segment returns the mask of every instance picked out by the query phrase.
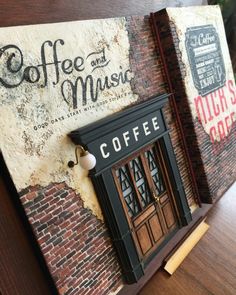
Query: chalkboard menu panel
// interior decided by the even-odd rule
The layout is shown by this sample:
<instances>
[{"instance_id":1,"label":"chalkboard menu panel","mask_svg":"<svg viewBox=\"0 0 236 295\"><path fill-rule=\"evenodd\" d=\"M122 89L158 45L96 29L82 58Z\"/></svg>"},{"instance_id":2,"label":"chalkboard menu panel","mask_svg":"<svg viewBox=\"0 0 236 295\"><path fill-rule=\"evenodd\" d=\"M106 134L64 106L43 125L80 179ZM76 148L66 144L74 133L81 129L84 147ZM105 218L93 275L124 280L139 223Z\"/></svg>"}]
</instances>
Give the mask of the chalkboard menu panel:
<instances>
[{"instance_id":1,"label":"chalkboard menu panel","mask_svg":"<svg viewBox=\"0 0 236 295\"><path fill-rule=\"evenodd\" d=\"M203 26L199 26L187 28L185 35L186 37L185 44L194 84L200 95L204 96L210 93L219 88L223 87L226 81L226 75L224 62L221 49L219 37L217 32L213 25L205 25Z\"/></svg>"}]
</instances>

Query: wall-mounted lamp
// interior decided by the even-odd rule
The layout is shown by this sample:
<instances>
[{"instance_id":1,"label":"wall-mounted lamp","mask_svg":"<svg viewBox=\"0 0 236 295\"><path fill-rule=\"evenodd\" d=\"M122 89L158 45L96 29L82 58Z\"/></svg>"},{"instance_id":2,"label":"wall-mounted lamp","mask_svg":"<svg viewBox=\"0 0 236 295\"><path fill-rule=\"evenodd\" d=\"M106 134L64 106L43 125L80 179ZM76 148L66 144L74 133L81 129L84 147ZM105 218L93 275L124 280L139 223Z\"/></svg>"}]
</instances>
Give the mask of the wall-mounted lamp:
<instances>
[{"instance_id":1,"label":"wall-mounted lamp","mask_svg":"<svg viewBox=\"0 0 236 295\"><path fill-rule=\"evenodd\" d=\"M75 151L76 162L72 161L69 161L68 164L69 167L72 168L79 163L80 163L81 167L86 170L90 170L94 168L96 164L96 160L95 156L87 151L85 151L83 147L81 145L77 145L79 146L76 146ZM79 160L78 158L78 154L80 158Z\"/></svg>"}]
</instances>

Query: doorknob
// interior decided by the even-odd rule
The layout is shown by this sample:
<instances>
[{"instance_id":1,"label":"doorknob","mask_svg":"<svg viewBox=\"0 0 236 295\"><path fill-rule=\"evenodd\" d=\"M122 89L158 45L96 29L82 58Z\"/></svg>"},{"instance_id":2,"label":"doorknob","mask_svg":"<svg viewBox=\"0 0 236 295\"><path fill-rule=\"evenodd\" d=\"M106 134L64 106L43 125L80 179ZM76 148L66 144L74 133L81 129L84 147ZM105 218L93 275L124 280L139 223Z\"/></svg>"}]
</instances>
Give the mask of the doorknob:
<instances>
[{"instance_id":1,"label":"doorknob","mask_svg":"<svg viewBox=\"0 0 236 295\"><path fill-rule=\"evenodd\" d=\"M152 193L153 197L157 203L158 201L159 203L160 199L153 191Z\"/></svg>"},{"instance_id":2,"label":"doorknob","mask_svg":"<svg viewBox=\"0 0 236 295\"><path fill-rule=\"evenodd\" d=\"M155 197L156 202L159 202L160 200L160 198L156 196Z\"/></svg>"}]
</instances>

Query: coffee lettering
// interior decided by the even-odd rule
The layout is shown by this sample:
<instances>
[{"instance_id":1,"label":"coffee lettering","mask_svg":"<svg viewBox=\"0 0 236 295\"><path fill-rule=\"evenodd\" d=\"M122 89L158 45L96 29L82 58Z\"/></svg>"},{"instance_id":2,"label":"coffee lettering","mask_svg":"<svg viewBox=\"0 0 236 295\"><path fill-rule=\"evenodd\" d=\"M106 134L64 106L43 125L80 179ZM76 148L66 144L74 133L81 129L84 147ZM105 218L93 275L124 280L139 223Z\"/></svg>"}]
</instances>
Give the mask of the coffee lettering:
<instances>
[{"instance_id":1,"label":"coffee lettering","mask_svg":"<svg viewBox=\"0 0 236 295\"><path fill-rule=\"evenodd\" d=\"M68 59L67 59L63 61L61 67L62 67L62 71L66 74L71 74L73 71L73 65L72 60Z\"/></svg>"},{"instance_id":2,"label":"coffee lettering","mask_svg":"<svg viewBox=\"0 0 236 295\"><path fill-rule=\"evenodd\" d=\"M76 71L81 72L84 70L84 59L81 57L79 56L75 58L74 61L74 67Z\"/></svg>"},{"instance_id":3,"label":"coffee lettering","mask_svg":"<svg viewBox=\"0 0 236 295\"><path fill-rule=\"evenodd\" d=\"M120 141L118 137L115 137L115 139L114 137L112 141L113 145L115 151L118 152L121 150L121 146Z\"/></svg>"},{"instance_id":4,"label":"coffee lettering","mask_svg":"<svg viewBox=\"0 0 236 295\"><path fill-rule=\"evenodd\" d=\"M138 137L139 133L138 128L139 130L138 126L136 127L135 127L131 130L133 130L134 137L136 142L137 140L138 142Z\"/></svg>"},{"instance_id":5,"label":"coffee lettering","mask_svg":"<svg viewBox=\"0 0 236 295\"><path fill-rule=\"evenodd\" d=\"M36 65L25 65L23 54L20 49L20 48L15 45L8 45L0 48L0 58L5 62L5 66L0 74L0 83L7 88L16 88L22 84L23 82L33 84L40 83L41 88L48 87L50 84L55 86L60 82L60 88L63 100L75 110L80 105L84 106L92 102L97 102L100 94L104 91L120 85L130 83L132 79L132 73L130 69L125 70L120 66L119 71L111 74L95 78L93 73L97 68L106 67L110 62L106 57L105 47L99 52L93 52L87 55L86 60L92 57L92 61L87 61L93 68L88 75L82 75L82 73L85 69L85 61L83 57L77 56L72 59L71 58L61 59L59 54L61 47L65 45L64 40L60 39L54 40L56 41L47 40L42 43L40 50L40 54L41 62ZM77 77L62 79L62 74L66 75L75 74L77 73Z\"/></svg>"},{"instance_id":6,"label":"coffee lettering","mask_svg":"<svg viewBox=\"0 0 236 295\"><path fill-rule=\"evenodd\" d=\"M120 152L129 147L133 145L134 142L138 142L139 140L141 143L145 136L148 136L152 134L155 135L155 134L160 128L157 117L156 116L142 122L138 123L137 126L133 127L129 130L127 130L115 136L111 139L107 140L100 145L100 150L101 154L104 159L109 158L114 152L116 153Z\"/></svg>"},{"instance_id":7,"label":"coffee lettering","mask_svg":"<svg viewBox=\"0 0 236 295\"><path fill-rule=\"evenodd\" d=\"M40 77L40 73L37 67L31 66L27 67L26 67L24 71L24 77L25 81L29 82L30 83L35 83L39 81Z\"/></svg>"},{"instance_id":8,"label":"coffee lettering","mask_svg":"<svg viewBox=\"0 0 236 295\"><path fill-rule=\"evenodd\" d=\"M157 117L153 117L155 118L152 118L152 122L154 130L158 130L160 127L158 124L157 119Z\"/></svg>"},{"instance_id":9,"label":"coffee lettering","mask_svg":"<svg viewBox=\"0 0 236 295\"><path fill-rule=\"evenodd\" d=\"M0 81L3 86L7 88L14 88L19 86L22 82L24 78L22 74L20 79L16 79L19 77L14 74L17 74L18 72L22 72L23 62L23 55L21 51L17 46L13 45L8 45L3 47L0 50L0 58L3 58L4 53L8 57L6 62L6 66L5 69L8 70L0 74ZM7 77L11 77L10 81L7 81L6 77L5 79L2 77L6 75ZM14 82L14 80L18 80Z\"/></svg>"},{"instance_id":10,"label":"coffee lettering","mask_svg":"<svg viewBox=\"0 0 236 295\"><path fill-rule=\"evenodd\" d=\"M110 153L109 152L105 152L105 150L104 149L108 146L106 145L108 144L104 143L100 145L100 150L103 158L105 158L105 159L109 157L110 155Z\"/></svg>"},{"instance_id":11,"label":"coffee lettering","mask_svg":"<svg viewBox=\"0 0 236 295\"><path fill-rule=\"evenodd\" d=\"M146 136L150 134L151 133L148 126L148 122L144 122L143 125L144 132Z\"/></svg>"},{"instance_id":12,"label":"coffee lettering","mask_svg":"<svg viewBox=\"0 0 236 295\"><path fill-rule=\"evenodd\" d=\"M131 138L127 135L129 135L129 131L127 131L123 133L123 135L124 141L126 146L128 146L128 142L130 139Z\"/></svg>"}]
</instances>

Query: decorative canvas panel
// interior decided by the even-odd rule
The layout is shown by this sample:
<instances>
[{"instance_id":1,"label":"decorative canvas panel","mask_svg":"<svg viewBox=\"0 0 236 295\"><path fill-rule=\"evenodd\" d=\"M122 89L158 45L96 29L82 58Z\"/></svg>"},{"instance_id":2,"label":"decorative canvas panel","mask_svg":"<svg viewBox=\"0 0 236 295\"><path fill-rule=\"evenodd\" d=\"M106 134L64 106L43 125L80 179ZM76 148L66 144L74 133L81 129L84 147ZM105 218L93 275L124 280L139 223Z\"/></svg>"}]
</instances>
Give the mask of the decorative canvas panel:
<instances>
[{"instance_id":1,"label":"decorative canvas panel","mask_svg":"<svg viewBox=\"0 0 236 295\"><path fill-rule=\"evenodd\" d=\"M0 135L1 149L18 191L30 185L46 185L52 182L60 182L65 181L83 195L94 195L93 191L86 176L87 172L80 169L68 170L67 161L74 158L74 146L67 137L68 132L118 111L137 100L138 95L134 94L131 88L133 74L130 67L129 54L130 47L125 18L85 21L3 28L0 29L0 107L1 112L0 121L1 130ZM86 204L96 211L94 204ZM95 198L90 198L96 203Z\"/></svg>"}]
</instances>

